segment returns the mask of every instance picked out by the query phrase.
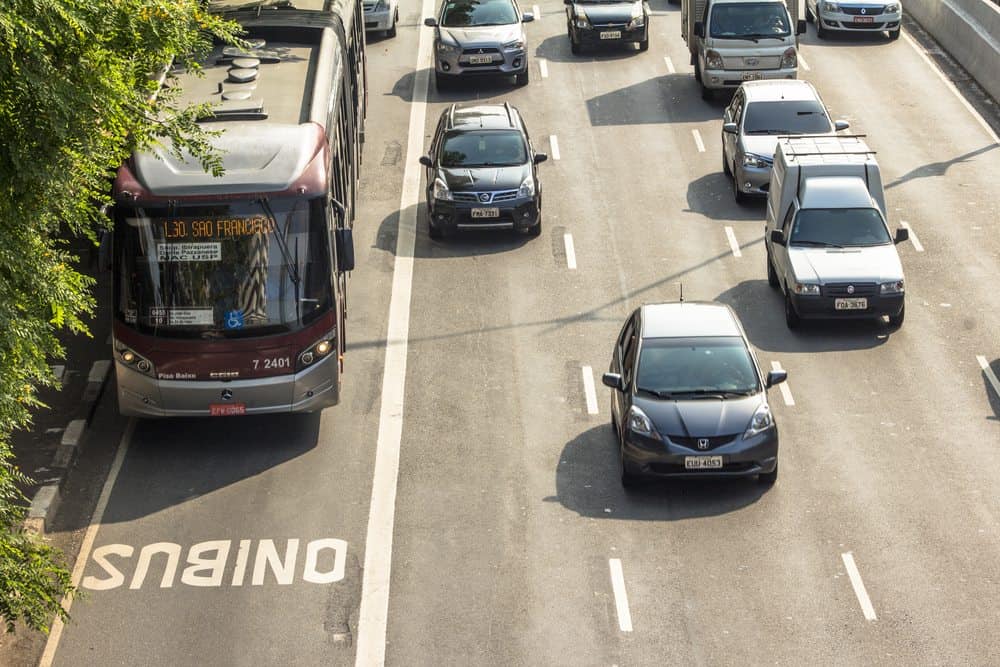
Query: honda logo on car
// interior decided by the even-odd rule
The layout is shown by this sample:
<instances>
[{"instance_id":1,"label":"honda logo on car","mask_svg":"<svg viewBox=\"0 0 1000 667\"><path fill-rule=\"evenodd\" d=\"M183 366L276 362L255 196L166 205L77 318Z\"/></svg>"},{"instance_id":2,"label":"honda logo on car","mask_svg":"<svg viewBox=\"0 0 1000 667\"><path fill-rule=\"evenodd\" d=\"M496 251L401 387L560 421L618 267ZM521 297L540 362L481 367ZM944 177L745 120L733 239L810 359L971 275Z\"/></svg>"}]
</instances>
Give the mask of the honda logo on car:
<instances>
[{"instance_id":1,"label":"honda logo on car","mask_svg":"<svg viewBox=\"0 0 1000 667\"><path fill-rule=\"evenodd\" d=\"M697 447L701 450L705 450L709 448L710 442L708 438L699 438L697 441Z\"/></svg>"}]
</instances>

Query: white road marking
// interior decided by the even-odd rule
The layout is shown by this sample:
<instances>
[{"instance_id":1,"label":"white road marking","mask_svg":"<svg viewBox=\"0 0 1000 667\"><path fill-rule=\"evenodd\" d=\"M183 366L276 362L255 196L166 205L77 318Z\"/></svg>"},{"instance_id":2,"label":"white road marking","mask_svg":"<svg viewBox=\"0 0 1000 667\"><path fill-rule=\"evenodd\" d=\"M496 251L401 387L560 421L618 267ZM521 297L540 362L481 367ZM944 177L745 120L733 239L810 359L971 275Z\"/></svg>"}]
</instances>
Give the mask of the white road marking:
<instances>
[{"instance_id":1,"label":"white road marking","mask_svg":"<svg viewBox=\"0 0 1000 667\"><path fill-rule=\"evenodd\" d=\"M415 156L423 154L427 99L428 75L431 65L431 31L420 31L406 153L389 312L378 431L365 551L355 664L359 667L379 667L385 663L385 657L394 521L404 406L409 324L418 203L421 195L420 173ZM434 9L434 0L423 0L422 15L430 16Z\"/></svg>"},{"instance_id":2,"label":"white road marking","mask_svg":"<svg viewBox=\"0 0 1000 667\"><path fill-rule=\"evenodd\" d=\"M810 71L811 69L804 57L800 49L797 54L798 63L800 64L805 71Z\"/></svg>"},{"instance_id":3,"label":"white road marking","mask_svg":"<svg viewBox=\"0 0 1000 667\"><path fill-rule=\"evenodd\" d=\"M663 57L669 74L675 74L676 72L674 65L670 57L666 56L668 57Z\"/></svg>"},{"instance_id":4,"label":"white road marking","mask_svg":"<svg viewBox=\"0 0 1000 667\"><path fill-rule=\"evenodd\" d=\"M982 369L984 374L992 386L994 391L1000 399L1000 382L990 366L985 356L977 355L976 359Z\"/></svg>"},{"instance_id":5,"label":"white road marking","mask_svg":"<svg viewBox=\"0 0 1000 667\"><path fill-rule=\"evenodd\" d=\"M540 72L541 78L548 78L548 72L547 63L544 58L536 58Z\"/></svg>"},{"instance_id":6,"label":"white road marking","mask_svg":"<svg viewBox=\"0 0 1000 667\"><path fill-rule=\"evenodd\" d=\"M571 234L567 232L568 233L564 233L564 242L566 254L566 259L568 268L574 271L577 267L574 245L573 239Z\"/></svg>"},{"instance_id":7,"label":"white road marking","mask_svg":"<svg viewBox=\"0 0 1000 667\"><path fill-rule=\"evenodd\" d=\"M559 160L560 158L559 148L558 141L556 135L550 135L550 141L552 157L553 160Z\"/></svg>"},{"instance_id":8,"label":"white road marking","mask_svg":"<svg viewBox=\"0 0 1000 667\"><path fill-rule=\"evenodd\" d=\"M964 97L961 93L933 61L929 58L921 47L904 31L900 34L904 39L926 63L931 69L984 129L994 142L1000 143L1000 138L992 128L986 121Z\"/></svg>"},{"instance_id":9,"label":"white road marking","mask_svg":"<svg viewBox=\"0 0 1000 667\"><path fill-rule=\"evenodd\" d=\"M542 17L541 12L539 5L536 4L532 6L533 14L534 20L538 20Z\"/></svg>"},{"instance_id":10,"label":"white road marking","mask_svg":"<svg viewBox=\"0 0 1000 667\"><path fill-rule=\"evenodd\" d=\"M780 391L786 406L794 406L795 403L787 381L778 385ZM780 362L772 361L772 370L783 370Z\"/></svg>"},{"instance_id":11,"label":"white road marking","mask_svg":"<svg viewBox=\"0 0 1000 667\"><path fill-rule=\"evenodd\" d=\"M598 408L592 367L588 366L582 366L582 374L588 414L598 414Z\"/></svg>"},{"instance_id":12,"label":"white road marking","mask_svg":"<svg viewBox=\"0 0 1000 667\"><path fill-rule=\"evenodd\" d=\"M877 620L876 614L856 565L852 553L842 553L842 558L853 588L866 620L873 621Z\"/></svg>"},{"instance_id":13,"label":"white road marking","mask_svg":"<svg viewBox=\"0 0 1000 667\"><path fill-rule=\"evenodd\" d=\"M909 230L909 240L913 245L915 250L919 252L924 252L924 248L918 238L915 232L912 228L909 223L905 221L900 221L901 226Z\"/></svg>"},{"instance_id":14,"label":"white road marking","mask_svg":"<svg viewBox=\"0 0 1000 667\"><path fill-rule=\"evenodd\" d=\"M740 248L734 234L733 228L729 226L725 226L725 233L728 239L733 255L738 258L742 256Z\"/></svg>"},{"instance_id":15,"label":"white road marking","mask_svg":"<svg viewBox=\"0 0 1000 667\"><path fill-rule=\"evenodd\" d=\"M622 632L631 632L633 629L625 585L621 560L617 558L611 558L609 562L612 586L615 598L619 627Z\"/></svg>"},{"instance_id":16,"label":"white road marking","mask_svg":"<svg viewBox=\"0 0 1000 667\"><path fill-rule=\"evenodd\" d=\"M699 131L698 129L693 129L692 132L697 148L699 152L705 152L706 149Z\"/></svg>"},{"instance_id":17,"label":"white road marking","mask_svg":"<svg viewBox=\"0 0 1000 667\"><path fill-rule=\"evenodd\" d=\"M95 541L97 533L101 526L112 490L119 474L135 428L136 420L130 418L91 518L89 525L85 533L71 576L71 582L74 587L79 587ZM38 667L50 667L54 659L64 625L57 617L53 622ZM67 612L71 609L73 598L63 598L61 604Z\"/></svg>"}]
</instances>

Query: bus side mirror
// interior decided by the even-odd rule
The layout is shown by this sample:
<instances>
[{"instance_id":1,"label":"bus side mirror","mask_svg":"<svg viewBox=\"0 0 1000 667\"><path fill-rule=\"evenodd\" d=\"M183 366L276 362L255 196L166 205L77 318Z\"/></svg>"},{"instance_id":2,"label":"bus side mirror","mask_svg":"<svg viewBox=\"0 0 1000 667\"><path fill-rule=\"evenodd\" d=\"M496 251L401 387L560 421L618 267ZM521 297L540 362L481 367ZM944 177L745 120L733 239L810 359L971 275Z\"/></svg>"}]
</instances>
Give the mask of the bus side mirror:
<instances>
[{"instance_id":1,"label":"bus side mirror","mask_svg":"<svg viewBox=\"0 0 1000 667\"><path fill-rule=\"evenodd\" d=\"M338 271L343 272L353 271L355 267L355 260L353 240L353 230L350 228L343 227L334 229L334 235L336 247L337 267Z\"/></svg>"}]
</instances>

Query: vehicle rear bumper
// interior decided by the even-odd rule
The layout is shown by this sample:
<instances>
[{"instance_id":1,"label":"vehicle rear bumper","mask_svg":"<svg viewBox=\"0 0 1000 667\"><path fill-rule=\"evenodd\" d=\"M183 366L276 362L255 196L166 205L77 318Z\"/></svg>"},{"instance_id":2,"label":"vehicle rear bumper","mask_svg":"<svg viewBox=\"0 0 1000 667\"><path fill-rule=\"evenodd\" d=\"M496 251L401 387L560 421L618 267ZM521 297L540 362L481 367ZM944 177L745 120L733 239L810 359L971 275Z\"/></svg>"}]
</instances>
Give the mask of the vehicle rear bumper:
<instances>
[{"instance_id":1,"label":"vehicle rear bumper","mask_svg":"<svg viewBox=\"0 0 1000 667\"><path fill-rule=\"evenodd\" d=\"M901 294L886 296L877 295L863 297L868 300L868 308L861 310L837 310L834 303L837 297L817 296L807 296L797 295L793 293L791 299L798 315L803 319L860 319L887 316L898 316L904 306L905 296Z\"/></svg>"},{"instance_id":2,"label":"vehicle rear bumper","mask_svg":"<svg viewBox=\"0 0 1000 667\"><path fill-rule=\"evenodd\" d=\"M630 473L653 477L743 477L773 472L777 464L779 442L778 431L775 427L745 440L739 435L733 443L706 451L695 450L669 442L653 441L627 433L623 441L623 458L627 469ZM685 469L685 459L692 456L722 456L723 467L719 469Z\"/></svg>"}]
</instances>

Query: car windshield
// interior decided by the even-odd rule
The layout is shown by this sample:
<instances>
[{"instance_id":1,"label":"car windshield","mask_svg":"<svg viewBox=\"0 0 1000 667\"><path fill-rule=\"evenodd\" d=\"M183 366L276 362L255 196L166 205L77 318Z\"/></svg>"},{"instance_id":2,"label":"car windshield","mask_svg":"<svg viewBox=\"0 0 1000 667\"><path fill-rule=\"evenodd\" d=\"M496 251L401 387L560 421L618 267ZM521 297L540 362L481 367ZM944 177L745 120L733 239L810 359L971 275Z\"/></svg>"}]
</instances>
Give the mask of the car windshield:
<instances>
[{"instance_id":1,"label":"car windshield","mask_svg":"<svg viewBox=\"0 0 1000 667\"><path fill-rule=\"evenodd\" d=\"M794 221L789 239L790 245L838 247L884 245L892 242L879 210L872 208L847 208L845 209L803 209L799 211Z\"/></svg>"},{"instance_id":2,"label":"car windshield","mask_svg":"<svg viewBox=\"0 0 1000 667\"><path fill-rule=\"evenodd\" d=\"M720 3L713 6L710 21L710 36L714 38L733 39L783 38L791 35L787 11L783 3L775 2L763 2L759 3Z\"/></svg>"},{"instance_id":3,"label":"car windshield","mask_svg":"<svg viewBox=\"0 0 1000 667\"><path fill-rule=\"evenodd\" d=\"M447 168L462 167L511 166L527 163L527 153L522 136L517 131L493 130L457 132L446 136L441 150L440 165Z\"/></svg>"},{"instance_id":4,"label":"car windshield","mask_svg":"<svg viewBox=\"0 0 1000 667\"><path fill-rule=\"evenodd\" d=\"M640 351L636 383L640 390L658 394L664 398L732 393L749 395L759 391L759 380L753 361L742 338L737 336L644 339Z\"/></svg>"},{"instance_id":5,"label":"car windshield","mask_svg":"<svg viewBox=\"0 0 1000 667\"><path fill-rule=\"evenodd\" d=\"M745 134L818 134L830 132L832 127L824 107L820 102L812 100L806 101L780 101L754 102L747 105L743 127Z\"/></svg>"},{"instance_id":6,"label":"car windshield","mask_svg":"<svg viewBox=\"0 0 1000 667\"><path fill-rule=\"evenodd\" d=\"M116 317L126 325L147 333L173 337L239 337L296 331L330 310L332 303L331 264L325 207L322 199L275 199L266 204L259 200L206 204L195 206L145 208L117 206L113 248L117 278L113 301Z\"/></svg>"},{"instance_id":7,"label":"car windshield","mask_svg":"<svg viewBox=\"0 0 1000 667\"><path fill-rule=\"evenodd\" d=\"M452 0L445 3L441 23L442 27L468 27L506 25L518 23L518 17L512 4L509 0Z\"/></svg>"}]
</instances>

